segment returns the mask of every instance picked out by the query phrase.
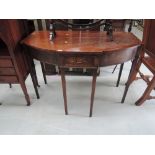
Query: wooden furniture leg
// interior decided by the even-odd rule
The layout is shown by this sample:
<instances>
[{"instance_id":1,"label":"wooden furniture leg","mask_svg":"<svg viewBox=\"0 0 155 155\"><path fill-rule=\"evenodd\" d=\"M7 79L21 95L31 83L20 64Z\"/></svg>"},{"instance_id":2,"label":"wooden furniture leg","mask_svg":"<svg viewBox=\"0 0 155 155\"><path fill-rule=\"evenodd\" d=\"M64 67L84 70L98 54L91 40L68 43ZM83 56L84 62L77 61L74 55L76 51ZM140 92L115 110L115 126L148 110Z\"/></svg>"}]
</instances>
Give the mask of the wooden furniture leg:
<instances>
[{"instance_id":1,"label":"wooden furniture leg","mask_svg":"<svg viewBox=\"0 0 155 155\"><path fill-rule=\"evenodd\" d=\"M127 92L130 85L136 78L136 76L141 65L141 61L137 58L136 57L133 61L129 76L127 83L126 82L125 86L126 84L124 92L121 102L122 103L124 103Z\"/></svg>"},{"instance_id":2,"label":"wooden furniture leg","mask_svg":"<svg viewBox=\"0 0 155 155\"><path fill-rule=\"evenodd\" d=\"M38 82L38 80L36 74L35 65L32 58L30 58L31 63L29 64L31 64L30 69L30 73L33 84L37 98L38 100L40 98L37 86L39 85Z\"/></svg>"},{"instance_id":3,"label":"wooden furniture leg","mask_svg":"<svg viewBox=\"0 0 155 155\"><path fill-rule=\"evenodd\" d=\"M25 96L25 98L27 102L27 106L30 106L31 102L30 104L30 98L28 94L27 89L25 83L25 81L19 78L19 81L22 89Z\"/></svg>"},{"instance_id":4,"label":"wooden furniture leg","mask_svg":"<svg viewBox=\"0 0 155 155\"><path fill-rule=\"evenodd\" d=\"M115 65L114 70L113 68L112 75L114 73L117 67L117 65Z\"/></svg>"},{"instance_id":5,"label":"wooden furniture leg","mask_svg":"<svg viewBox=\"0 0 155 155\"><path fill-rule=\"evenodd\" d=\"M68 115L67 101L66 87L66 84L65 73L64 69L65 70L64 68L60 68L61 79L62 83L63 94L64 102L65 114Z\"/></svg>"},{"instance_id":6,"label":"wooden furniture leg","mask_svg":"<svg viewBox=\"0 0 155 155\"><path fill-rule=\"evenodd\" d=\"M92 86L91 96L90 109L89 117L92 117L93 108L94 98L96 85L97 71L99 69L95 69L93 72Z\"/></svg>"},{"instance_id":7,"label":"wooden furniture leg","mask_svg":"<svg viewBox=\"0 0 155 155\"><path fill-rule=\"evenodd\" d=\"M9 87L12 88L12 84L10 83L9 82Z\"/></svg>"},{"instance_id":8,"label":"wooden furniture leg","mask_svg":"<svg viewBox=\"0 0 155 155\"><path fill-rule=\"evenodd\" d=\"M39 86L37 77L35 67L35 65L31 56L29 52L26 56L28 65L29 67L31 77L32 81L35 91L37 98L38 100L40 98L37 86ZM28 51L28 50L26 47L27 51Z\"/></svg>"},{"instance_id":9,"label":"wooden furniture leg","mask_svg":"<svg viewBox=\"0 0 155 155\"><path fill-rule=\"evenodd\" d=\"M34 75L34 78L36 82L37 87L40 87L40 85L39 85L37 76L34 62L32 58L29 58L31 62L30 61L31 66L30 64L30 70L31 68Z\"/></svg>"},{"instance_id":10,"label":"wooden furniture leg","mask_svg":"<svg viewBox=\"0 0 155 155\"><path fill-rule=\"evenodd\" d=\"M124 68L124 64L123 62L120 66L120 68L118 78L116 86L117 88L119 86L120 80L122 74L123 66Z\"/></svg>"},{"instance_id":11,"label":"wooden furniture leg","mask_svg":"<svg viewBox=\"0 0 155 155\"><path fill-rule=\"evenodd\" d=\"M31 77L35 91L35 92L38 100L40 98L39 93L37 87L37 83L36 82L34 73L30 72Z\"/></svg>"},{"instance_id":12,"label":"wooden furniture leg","mask_svg":"<svg viewBox=\"0 0 155 155\"><path fill-rule=\"evenodd\" d=\"M46 73L45 75L45 70L43 62L40 62L42 71L45 84L47 84Z\"/></svg>"},{"instance_id":13,"label":"wooden furniture leg","mask_svg":"<svg viewBox=\"0 0 155 155\"><path fill-rule=\"evenodd\" d=\"M151 91L155 88L155 75L153 78L146 89L144 93L140 98L140 99L137 100L135 104L135 105L140 106L142 104L143 104L144 101L148 99L151 99L150 95Z\"/></svg>"}]
</instances>

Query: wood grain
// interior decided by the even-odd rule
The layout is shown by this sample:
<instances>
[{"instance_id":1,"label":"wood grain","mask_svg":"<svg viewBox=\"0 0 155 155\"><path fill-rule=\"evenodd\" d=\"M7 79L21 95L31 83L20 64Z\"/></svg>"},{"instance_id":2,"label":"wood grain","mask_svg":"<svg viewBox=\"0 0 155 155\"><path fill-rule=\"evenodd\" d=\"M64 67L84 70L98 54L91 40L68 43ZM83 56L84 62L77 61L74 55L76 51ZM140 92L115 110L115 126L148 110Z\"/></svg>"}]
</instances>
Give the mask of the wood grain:
<instances>
[{"instance_id":1,"label":"wood grain","mask_svg":"<svg viewBox=\"0 0 155 155\"><path fill-rule=\"evenodd\" d=\"M57 35L54 41L52 43L49 39L49 32L47 31L36 31L23 40L22 43L37 49L44 50L50 52L65 53L71 52L71 53L75 52L88 53L101 53L106 51L110 51L119 50L137 45L141 43L141 41L131 33L125 32L115 32L113 33L114 39L114 41L110 41L108 35L107 37L106 32L92 31L56 31Z\"/></svg>"}]
</instances>

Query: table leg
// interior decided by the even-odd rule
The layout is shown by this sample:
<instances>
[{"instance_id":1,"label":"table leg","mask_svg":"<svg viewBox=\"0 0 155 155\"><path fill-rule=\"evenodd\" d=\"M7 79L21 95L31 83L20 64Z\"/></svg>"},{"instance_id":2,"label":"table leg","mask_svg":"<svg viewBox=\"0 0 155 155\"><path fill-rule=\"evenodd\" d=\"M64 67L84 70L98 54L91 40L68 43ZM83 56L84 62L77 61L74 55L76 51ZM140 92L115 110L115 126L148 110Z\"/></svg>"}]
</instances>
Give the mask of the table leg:
<instances>
[{"instance_id":1,"label":"table leg","mask_svg":"<svg viewBox=\"0 0 155 155\"><path fill-rule=\"evenodd\" d=\"M37 98L38 99L40 99L40 96L37 88L37 84L35 79L35 75L31 72L30 73L32 81L35 91Z\"/></svg>"},{"instance_id":2,"label":"table leg","mask_svg":"<svg viewBox=\"0 0 155 155\"><path fill-rule=\"evenodd\" d=\"M36 83L37 87L40 87L40 85L39 85L37 76L35 66L33 59L31 60L32 64L31 63L32 67L32 68L34 76Z\"/></svg>"},{"instance_id":3,"label":"table leg","mask_svg":"<svg viewBox=\"0 0 155 155\"><path fill-rule=\"evenodd\" d=\"M33 61L33 59L31 59L30 73L32 81L35 91L37 98L38 100L40 98L37 86L40 87L38 83L38 80L36 74L35 65Z\"/></svg>"},{"instance_id":4,"label":"table leg","mask_svg":"<svg viewBox=\"0 0 155 155\"><path fill-rule=\"evenodd\" d=\"M63 68L60 68L61 79L62 83L63 94L64 102L65 114L68 115L67 101L66 87L66 81L65 76L65 72Z\"/></svg>"},{"instance_id":5,"label":"table leg","mask_svg":"<svg viewBox=\"0 0 155 155\"><path fill-rule=\"evenodd\" d=\"M114 73L117 67L117 65L115 65L114 70L113 68L112 75Z\"/></svg>"},{"instance_id":6,"label":"table leg","mask_svg":"<svg viewBox=\"0 0 155 155\"><path fill-rule=\"evenodd\" d=\"M91 99L90 106L90 110L89 117L92 117L93 108L94 98L96 85L97 71L99 69L95 69L93 72L92 86Z\"/></svg>"},{"instance_id":7,"label":"table leg","mask_svg":"<svg viewBox=\"0 0 155 155\"><path fill-rule=\"evenodd\" d=\"M42 71L45 84L47 84L46 73L45 75L45 70L43 62L40 62Z\"/></svg>"},{"instance_id":8,"label":"table leg","mask_svg":"<svg viewBox=\"0 0 155 155\"><path fill-rule=\"evenodd\" d=\"M29 52L26 56L28 65L29 67L31 77L32 81L35 91L37 98L38 100L40 98L37 86L40 87L38 83L37 75L36 74L35 65L33 61L33 58L32 58L30 53ZM28 50L26 47L27 51L28 51Z\"/></svg>"},{"instance_id":9,"label":"table leg","mask_svg":"<svg viewBox=\"0 0 155 155\"><path fill-rule=\"evenodd\" d=\"M124 64L123 62L120 66L120 68L118 78L116 86L117 88L119 86L120 80L122 74L123 66L124 68Z\"/></svg>"},{"instance_id":10,"label":"table leg","mask_svg":"<svg viewBox=\"0 0 155 155\"><path fill-rule=\"evenodd\" d=\"M10 83L9 82L9 87L12 88L12 84Z\"/></svg>"}]
</instances>

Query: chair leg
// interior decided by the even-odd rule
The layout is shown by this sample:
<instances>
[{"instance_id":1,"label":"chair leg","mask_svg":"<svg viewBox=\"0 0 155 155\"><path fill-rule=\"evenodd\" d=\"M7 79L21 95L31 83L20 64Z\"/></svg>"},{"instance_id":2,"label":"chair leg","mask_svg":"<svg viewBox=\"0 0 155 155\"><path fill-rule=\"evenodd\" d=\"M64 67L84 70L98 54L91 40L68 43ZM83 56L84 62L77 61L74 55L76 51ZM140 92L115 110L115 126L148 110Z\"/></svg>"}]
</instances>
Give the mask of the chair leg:
<instances>
[{"instance_id":1,"label":"chair leg","mask_svg":"<svg viewBox=\"0 0 155 155\"><path fill-rule=\"evenodd\" d=\"M89 117L92 117L93 108L94 100L95 91L96 85L97 71L99 69L95 69L93 72L92 86L91 99L90 106L90 110Z\"/></svg>"},{"instance_id":2,"label":"chair leg","mask_svg":"<svg viewBox=\"0 0 155 155\"><path fill-rule=\"evenodd\" d=\"M62 84L63 94L64 102L65 114L68 115L67 101L67 97L66 88L66 84L65 73L64 68L59 68L60 70L61 78Z\"/></svg>"},{"instance_id":3,"label":"chair leg","mask_svg":"<svg viewBox=\"0 0 155 155\"><path fill-rule=\"evenodd\" d=\"M117 67L117 66L116 64L112 72L113 73L114 73Z\"/></svg>"},{"instance_id":4,"label":"chair leg","mask_svg":"<svg viewBox=\"0 0 155 155\"><path fill-rule=\"evenodd\" d=\"M130 72L127 83L126 82L125 86L126 84L124 92L121 102L122 103L124 103L126 96L126 95L128 91L128 89L130 85L136 78L136 76L141 65L141 60L137 58L135 58L132 64Z\"/></svg>"},{"instance_id":5,"label":"chair leg","mask_svg":"<svg viewBox=\"0 0 155 155\"><path fill-rule=\"evenodd\" d=\"M116 86L117 88L119 86L120 80L122 74L123 66L124 68L124 64L123 62L120 66L120 68L118 78Z\"/></svg>"},{"instance_id":6,"label":"chair leg","mask_svg":"<svg viewBox=\"0 0 155 155\"><path fill-rule=\"evenodd\" d=\"M45 75L45 70L43 62L40 62L42 71L45 84L47 84L46 73Z\"/></svg>"},{"instance_id":7,"label":"chair leg","mask_svg":"<svg viewBox=\"0 0 155 155\"><path fill-rule=\"evenodd\" d=\"M151 92L155 87L155 75L151 81L143 94L140 98L140 99L137 100L135 104L135 105L140 106L142 104L144 104L142 103L148 99Z\"/></svg>"}]
</instances>

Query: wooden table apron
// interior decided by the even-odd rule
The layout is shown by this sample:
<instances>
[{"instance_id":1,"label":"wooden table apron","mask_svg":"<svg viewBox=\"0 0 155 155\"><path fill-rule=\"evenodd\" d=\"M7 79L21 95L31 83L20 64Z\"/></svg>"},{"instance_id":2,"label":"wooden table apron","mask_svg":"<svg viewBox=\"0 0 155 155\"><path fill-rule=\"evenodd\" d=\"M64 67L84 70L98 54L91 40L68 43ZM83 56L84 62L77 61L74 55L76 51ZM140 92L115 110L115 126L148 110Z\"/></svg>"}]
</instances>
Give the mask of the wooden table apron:
<instances>
[{"instance_id":1,"label":"wooden table apron","mask_svg":"<svg viewBox=\"0 0 155 155\"><path fill-rule=\"evenodd\" d=\"M49 39L49 31L36 31L30 35L21 42L22 44L26 45L33 59L36 59L42 62L51 64L56 65L60 68L61 72L63 90L65 109L65 113L68 114L67 106L66 87L66 83L63 68L69 67L82 68L93 68L97 71L98 67L114 65L123 63L130 60L134 59L138 47L142 42L131 33L125 32L114 32L113 35L114 41L111 42L105 32L83 31L84 32L78 31L57 31L57 36L52 43ZM94 72L93 77L92 89L91 100L90 117L92 114L93 103L94 97L97 73Z\"/></svg>"}]
</instances>

